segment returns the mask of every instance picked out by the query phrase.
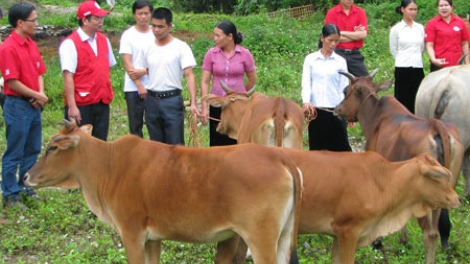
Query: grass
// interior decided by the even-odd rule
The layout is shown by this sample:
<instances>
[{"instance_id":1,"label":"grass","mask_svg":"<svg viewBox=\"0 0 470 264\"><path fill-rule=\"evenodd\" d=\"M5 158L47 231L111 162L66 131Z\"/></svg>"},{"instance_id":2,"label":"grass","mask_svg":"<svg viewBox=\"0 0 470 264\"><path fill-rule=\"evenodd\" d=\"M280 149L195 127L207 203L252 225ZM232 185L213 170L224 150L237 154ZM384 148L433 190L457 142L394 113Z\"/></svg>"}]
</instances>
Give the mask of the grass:
<instances>
[{"instance_id":1,"label":"grass","mask_svg":"<svg viewBox=\"0 0 470 264\"><path fill-rule=\"evenodd\" d=\"M116 232L96 218L88 209L80 192L55 189L43 189L38 192L46 201L27 201L30 211L21 211L0 209L0 218L8 222L0 227L0 264L7 263L126 263L125 251ZM200 80L202 59L208 48L212 46L211 33L216 22L222 19L231 19L245 35L243 45L254 53L259 79L256 89L269 95L286 97L300 103L300 91L301 69L305 56L315 50L323 20L323 14L316 13L311 18L303 20L283 19L268 19L264 14L241 17L231 17L219 14L181 14L175 13L175 35L189 42L199 65L195 69L198 84ZM370 33L363 49L367 67L371 70L379 67L376 82L393 78L393 60L388 51L388 28L400 19L390 12L391 4L366 6L370 24ZM131 23L130 8L126 1L118 1L115 11L123 16L106 18L104 27L109 30L118 64L112 70L111 76L116 98L111 105L111 123L109 140L113 140L128 133L126 110L122 88L124 71L121 58L117 52L119 33ZM410 241L406 246L399 243L399 234L392 234L384 240L386 256L368 247L357 249L356 263L384 263L387 256L388 263L424 263L424 248L421 231L413 219L408 226ZM48 69L45 78L47 93L51 101L43 113L43 141L45 146L50 136L59 130L63 116L63 83L56 49L51 49L43 53ZM463 199L461 207L450 212L454 228L451 235L451 247L448 251L438 250L437 263L470 263L468 251L470 247L469 224L469 202ZM167 241L163 245L162 263L213 263L215 244L196 245ZM320 235L301 235L299 239L299 253L301 263L329 263L330 259L332 238ZM58 14L40 9L40 23L76 27L74 13ZM203 148L208 146L208 126L201 126L197 132L197 140ZM38 2L67 7L77 6L79 0L50 0ZM5 150L4 120L0 117L0 152ZM431 11L424 9L420 18L423 23L437 12L433 6ZM470 10L470 4L464 0L454 1L456 8ZM360 125L349 131L351 137L362 138ZM463 194L463 181L457 187L458 193ZM190 135L187 124L186 136L188 143ZM6 24L6 17L1 23ZM184 98L189 98L185 91Z\"/></svg>"}]
</instances>

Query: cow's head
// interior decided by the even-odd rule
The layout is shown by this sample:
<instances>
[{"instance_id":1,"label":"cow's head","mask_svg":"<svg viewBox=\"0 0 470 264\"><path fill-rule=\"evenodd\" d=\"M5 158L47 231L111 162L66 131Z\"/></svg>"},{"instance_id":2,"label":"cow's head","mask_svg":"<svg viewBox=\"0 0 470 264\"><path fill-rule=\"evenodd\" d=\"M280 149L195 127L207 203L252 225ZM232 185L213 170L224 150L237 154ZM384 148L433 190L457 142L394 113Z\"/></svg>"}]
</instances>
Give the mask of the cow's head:
<instances>
[{"instance_id":1,"label":"cow's head","mask_svg":"<svg viewBox=\"0 0 470 264\"><path fill-rule=\"evenodd\" d=\"M444 167L436 160L428 154L422 154L416 157L419 167L419 171L422 176L419 180L417 184L414 185L416 190L412 191L424 199L425 203L433 209L441 208L445 208L449 209L458 207L460 204L458 195L452 186L449 182L452 175L450 171ZM419 215L414 216L420 217ZM415 214L420 214L416 212Z\"/></svg>"},{"instance_id":2,"label":"cow's head","mask_svg":"<svg viewBox=\"0 0 470 264\"><path fill-rule=\"evenodd\" d=\"M220 121L217 127L217 131L222 134L228 135L230 138L237 139L238 129L239 129L242 118L250 103L250 96L254 93L255 87L246 92L237 92L230 89L226 84L221 81L221 85L226 93L226 97L221 97L211 94L202 97L202 100L205 100L210 105L217 108L221 108L221 112Z\"/></svg>"},{"instance_id":3,"label":"cow's head","mask_svg":"<svg viewBox=\"0 0 470 264\"><path fill-rule=\"evenodd\" d=\"M80 186L73 176L73 171L78 168L73 167L77 165L74 161L74 155L78 155L75 150L80 143L81 138L85 134L91 135L92 127L91 125L85 125L79 128L74 121L70 122L64 119L64 126L59 132L51 137L49 144L41 158L36 163L25 175L25 184L34 188L53 186L70 189L80 188ZM87 164L77 164L80 166L84 166Z\"/></svg>"},{"instance_id":4,"label":"cow's head","mask_svg":"<svg viewBox=\"0 0 470 264\"><path fill-rule=\"evenodd\" d=\"M344 95L345 97L341 103L336 106L334 113L347 121L354 122L358 121L358 116L361 109L366 101L371 97L377 98L377 93L380 91L386 90L392 86L393 80L389 80L378 83L374 83L373 78L379 69L375 69L369 76L360 77L356 77L349 73L345 72L338 72L343 75L344 75L350 79L350 84L344 88Z\"/></svg>"}]
</instances>

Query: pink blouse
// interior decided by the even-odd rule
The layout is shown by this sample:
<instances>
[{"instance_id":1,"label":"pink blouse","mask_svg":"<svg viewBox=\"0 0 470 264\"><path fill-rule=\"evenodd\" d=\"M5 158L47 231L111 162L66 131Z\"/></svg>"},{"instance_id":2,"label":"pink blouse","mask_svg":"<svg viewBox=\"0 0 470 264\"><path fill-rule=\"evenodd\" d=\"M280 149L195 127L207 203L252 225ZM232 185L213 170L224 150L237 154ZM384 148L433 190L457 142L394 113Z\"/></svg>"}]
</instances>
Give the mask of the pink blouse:
<instances>
[{"instance_id":1,"label":"pink blouse","mask_svg":"<svg viewBox=\"0 0 470 264\"><path fill-rule=\"evenodd\" d=\"M235 45L235 50L228 59L224 52L218 47L211 48L206 54L203 62L202 69L211 72L213 76L212 85L212 94L222 97L226 95L225 91L221 88L220 81L222 81L231 89L235 91L244 92L246 91L244 85L244 77L245 73L252 72L256 69L253 57L249 50L239 45Z\"/></svg>"}]
</instances>

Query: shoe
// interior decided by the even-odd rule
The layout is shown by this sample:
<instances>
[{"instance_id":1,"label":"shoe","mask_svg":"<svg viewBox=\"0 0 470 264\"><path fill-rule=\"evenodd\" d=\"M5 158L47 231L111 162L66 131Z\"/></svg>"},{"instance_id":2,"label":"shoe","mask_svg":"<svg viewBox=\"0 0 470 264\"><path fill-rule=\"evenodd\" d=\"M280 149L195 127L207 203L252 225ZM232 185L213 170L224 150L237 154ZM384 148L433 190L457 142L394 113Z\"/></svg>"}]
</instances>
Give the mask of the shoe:
<instances>
[{"instance_id":1,"label":"shoe","mask_svg":"<svg viewBox=\"0 0 470 264\"><path fill-rule=\"evenodd\" d=\"M8 208L15 209L15 208L20 210L25 211L29 208L18 199L20 198L15 196L11 196L9 197L3 197L3 206L4 208Z\"/></svg>"}]
</instances>

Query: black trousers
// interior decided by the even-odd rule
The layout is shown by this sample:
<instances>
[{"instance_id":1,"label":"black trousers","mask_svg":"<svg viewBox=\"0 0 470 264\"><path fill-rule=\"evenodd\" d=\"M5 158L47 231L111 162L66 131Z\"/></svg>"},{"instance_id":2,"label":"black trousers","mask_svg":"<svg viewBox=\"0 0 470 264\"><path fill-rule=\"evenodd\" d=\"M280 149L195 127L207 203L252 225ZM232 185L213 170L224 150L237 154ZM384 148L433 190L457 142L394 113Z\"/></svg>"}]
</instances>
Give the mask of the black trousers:
<instances>
[{"instance_id":1,"label":"black trousers","mask_svg":"<svg viewBox=\"0 0 470 264\"><path fill-rule=\"evenodd\" d=\"M335 49L335 52L341 56L346 60L347 64L348 72L352 74L357 77L368 76L369 74L364 62L364 58L359 49L353 50L351 51L339 49Z\"/></svg>"},{"instance_id":2,"label":"black trousers","mask_svg":"<svg viewBox=\"0 0 470 264\"><path fill-rule=\"evenodd\" d=\"M144 100L139 96L137 92L125 92L125 98L127 106L127 109L129 124L130 133L138 136L143 138L143 131L142 133L144 122Z\"/></svg>"},{"instance_id":3,"label":"black trousers","mask_svg":"<svg viewBox=\"0 0 470 264\"><path fill-rule=\"evenodd\" d=\"M352 151L351 147L349 143L347 132L347 122L340 119L331 112L327 111L321 110L317 108L317 118L311 121L308 126L309 150L319 150L342 151Z\"/></svg>"},{"instance_id":4,"label":"black trousers","mask_svg":"<svg viewBox=\"0 0 470 264\"><path fill-rule=\"evenodd\" d=\"M81 121L80 126L87 124L91 124L93 127L92 132L92 136L105 141L107 140L108 132L109 128L110 110L109 105L104 103L100 101L100 102L95 104L84 106L78 106L82 120ZM68 105L65 108L65 119L69 120L68 115Z\"/></svg>"},{"instance_id":5,"label":"black trousers","mask_svg":"<svg viewBox=\"0 0 470 264\"><path fill-rule=\"evenodd\" d=\"M414 113L416 96L419 86L421 82L424 77L424 73L423 68L407 68L395 67L395 84L394 95L398 101L404 105L411 113Z\"/></svg>"},{"instance_id":6,"label":"black trousers","mask_svg":"<svg viewBox=\"0 0 470 264\"><path fill-rule=\"evenodd\" d=\"M209 123L210 135L210 146L218 146L233 145L237 144L237 140L235 140L231 138L216 131L216 129L219 123L219 121L217 121L210 119ZM209 111L209 116L213 118L220 119L221 113L221 108L214 107L210 106Z\"/></svg>"}]
</instances>

